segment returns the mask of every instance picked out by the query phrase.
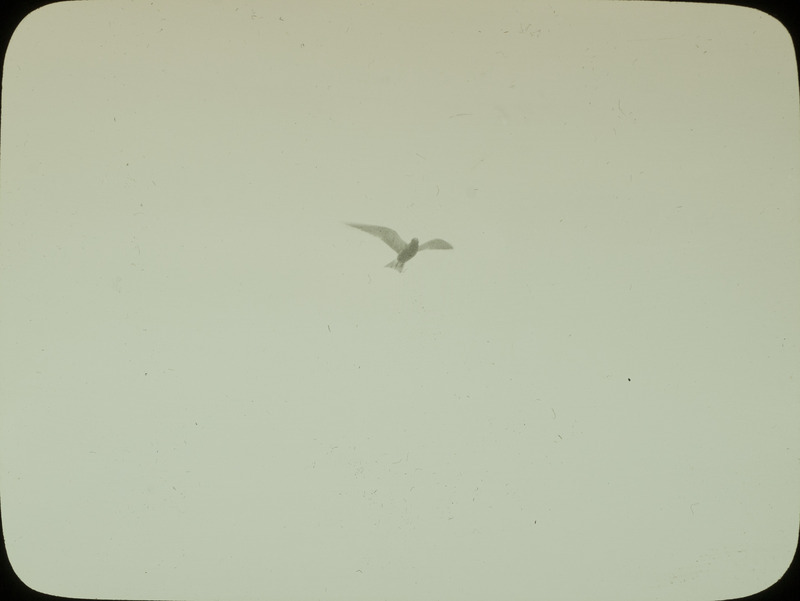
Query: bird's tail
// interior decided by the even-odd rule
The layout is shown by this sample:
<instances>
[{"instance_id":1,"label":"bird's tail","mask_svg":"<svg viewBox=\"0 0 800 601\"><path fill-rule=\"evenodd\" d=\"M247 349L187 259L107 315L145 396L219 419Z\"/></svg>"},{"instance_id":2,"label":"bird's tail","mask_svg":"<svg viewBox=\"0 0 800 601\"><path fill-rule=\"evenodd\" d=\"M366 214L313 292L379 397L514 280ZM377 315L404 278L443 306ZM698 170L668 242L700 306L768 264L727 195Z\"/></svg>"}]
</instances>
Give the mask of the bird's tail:
<instances>
[{"instance_id":1,"label":"bird's tail","mask_svg":"<svg viewBox=\"0 0 800 601\"><path fill-rule=\"evenodd\" d=\"M388 268L392 268L398 271L399 273L403 271L404 263L402 263L396 260L394 260L384 266Z\"/></svg>"}]
</instances>

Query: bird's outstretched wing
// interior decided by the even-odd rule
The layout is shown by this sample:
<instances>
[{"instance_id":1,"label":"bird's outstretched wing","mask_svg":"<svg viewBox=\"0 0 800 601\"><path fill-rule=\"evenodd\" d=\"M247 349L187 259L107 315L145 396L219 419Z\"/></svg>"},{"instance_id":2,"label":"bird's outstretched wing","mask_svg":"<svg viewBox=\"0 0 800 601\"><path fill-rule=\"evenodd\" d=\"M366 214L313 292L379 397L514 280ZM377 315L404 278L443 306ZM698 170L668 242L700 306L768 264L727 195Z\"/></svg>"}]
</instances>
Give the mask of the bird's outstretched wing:
<instances>
[{"instance_id":1,"label":"bird's outstretched wing","mask_svg":"<svg viewBox=\"0 0 800 601\"><path fill-rule=\"evenodd\" d=\"M399 253L408 246L395 231L389 228L380 226L360 224L350 223L346 224L350 226L361 230L380 238L396 252Z\"/></svg>"},{"instance_id":2,"label":"bird's outstretched wing","mask_svg":"<svg viewBox=\"0 0 800 601\"><path fill-rule=\"evenodd\" d=\"M447 242L441 239L434 239L420 245L418 249L419 251L427 249L453 249L453 246Z\"/></svg>"}]
</instances>

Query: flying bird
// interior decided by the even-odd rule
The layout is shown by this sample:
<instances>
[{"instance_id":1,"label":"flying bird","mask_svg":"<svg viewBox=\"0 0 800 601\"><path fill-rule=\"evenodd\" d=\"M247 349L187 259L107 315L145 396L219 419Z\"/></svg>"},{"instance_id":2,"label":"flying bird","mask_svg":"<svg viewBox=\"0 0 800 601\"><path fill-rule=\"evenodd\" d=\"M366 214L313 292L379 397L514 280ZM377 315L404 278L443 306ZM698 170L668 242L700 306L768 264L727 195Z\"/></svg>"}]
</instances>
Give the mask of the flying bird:
<instances>
[{"instance_id":1,"label":"flying bird","mask_svg":"<svg viewBox=\"0 0 800 601\"><path fill-rule=\"evenodd\" d=\"M393 230L389 228L381 226L349 223L347 225L361 230L377 237L382 240L397 253L397 258L386 265L397 270L398 272L402 272L405 264L416 255L418 251L429 249L453 249L452 245L441 239L434 239L419 245L418 237L412 238L411 242L407 243Z\"/></svg>"}]
</instances>

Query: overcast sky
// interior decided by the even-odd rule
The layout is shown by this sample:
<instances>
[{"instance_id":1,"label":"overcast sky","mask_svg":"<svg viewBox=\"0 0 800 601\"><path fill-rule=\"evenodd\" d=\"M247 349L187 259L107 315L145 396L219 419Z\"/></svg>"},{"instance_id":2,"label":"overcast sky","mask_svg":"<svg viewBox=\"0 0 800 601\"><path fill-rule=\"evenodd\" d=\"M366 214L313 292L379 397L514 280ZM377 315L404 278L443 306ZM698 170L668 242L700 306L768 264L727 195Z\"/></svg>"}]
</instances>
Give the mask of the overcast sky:
<instances>
[{"instance_id":1,"label":"overcast sky","mask_svg":"<svg viewBox=\"0 0 800 601\"><path fill-rule=\"evenodd\" d=\"M789 565L797 542L799 485L800 235L797 71L790 37L778 22L755 10L726 6L639 2L277 2L101 0L52 4L27 16L13 37L4 66L0 177L0 486L5 540L13 566L28 585L48 593L77 597L294 600L704 599L746 596L773 583ZM420 253L400 274L383 266L395 256L390 247L344 222L390 226L406 239L445 238L455 249Z\"/></svg>"}]
</instances>

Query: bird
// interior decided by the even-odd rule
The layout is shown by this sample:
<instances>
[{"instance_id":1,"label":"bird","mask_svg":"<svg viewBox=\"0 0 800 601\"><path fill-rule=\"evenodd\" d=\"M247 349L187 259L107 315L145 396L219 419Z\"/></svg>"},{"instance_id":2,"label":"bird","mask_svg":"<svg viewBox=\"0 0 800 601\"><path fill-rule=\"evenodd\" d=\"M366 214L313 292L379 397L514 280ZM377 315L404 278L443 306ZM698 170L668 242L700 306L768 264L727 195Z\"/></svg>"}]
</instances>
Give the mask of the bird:
<instances>
[{"instance_id":1,"label":"bird","mask_svg":"<svg viewBox=\"0 0 800 601\"><path fill-rule=\"evenodd\" d=\"M414 237L408 244L399 236L397 232L387 227L372 225L352 223L345 224L375 236L382 240L397 253L397 258L389 263L385 266L396 270L402 272L406 262L410 260L416 255L418 251L429 249L453 249L452 245L441 239L433 239L420 245L418 238Z\"/></svg>"}]
</instances>

